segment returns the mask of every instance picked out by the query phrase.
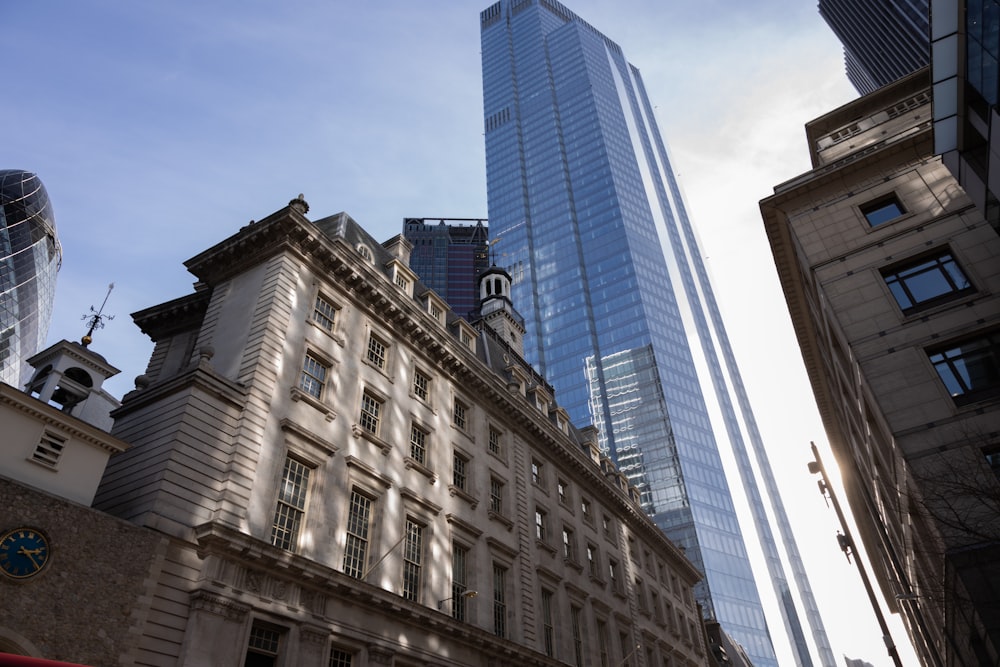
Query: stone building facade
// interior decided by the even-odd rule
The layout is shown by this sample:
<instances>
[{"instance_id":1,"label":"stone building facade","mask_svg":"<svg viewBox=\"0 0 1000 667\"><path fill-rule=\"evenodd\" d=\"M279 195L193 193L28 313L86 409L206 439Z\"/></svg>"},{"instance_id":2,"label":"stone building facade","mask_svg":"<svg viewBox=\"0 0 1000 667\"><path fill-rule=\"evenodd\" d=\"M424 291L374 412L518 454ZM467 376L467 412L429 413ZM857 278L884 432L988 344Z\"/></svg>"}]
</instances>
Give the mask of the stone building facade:
<instances>
[{"instance_id":1,"label":"stone building facade","mask_svg":"<svg viewBox=\"0 0 1000 667\"><path fill-rule=\"evenodd\" d=\"M131 447L111 458L94 506L163 536L167 542L134 653L136 665L397 665L618 665L686 667L711 663L693 590L700 574L641 511L636 491L598 450L594 429L575 429L542 378L520 359L515 313L503 318L503 335L457 318L408 268L409 243L400 236L380 246L344 213L312 222L302 198L185 262L198 281L193 293L134 314L135 321L156 343L147 370L116 412L113 434ZM509 276L494 272L495 295L509 296Z\"/></svg>"},{"instance_id":2,"label":"stone building facade","mask_svg":"<svg viewBox=\"0 0 1000 667\"><path fill-rule=\"evenodd\" d=\"M803 356L854 518L887 606L901 616L924 665L998 665L1000 617L1000 438L997 427L1000 410L1000 239L933 150L930 81L925 69L811 121L806 128L814 170L775 187L775 194L761 202L762 215Z\"/></svg>"}]
</instances>

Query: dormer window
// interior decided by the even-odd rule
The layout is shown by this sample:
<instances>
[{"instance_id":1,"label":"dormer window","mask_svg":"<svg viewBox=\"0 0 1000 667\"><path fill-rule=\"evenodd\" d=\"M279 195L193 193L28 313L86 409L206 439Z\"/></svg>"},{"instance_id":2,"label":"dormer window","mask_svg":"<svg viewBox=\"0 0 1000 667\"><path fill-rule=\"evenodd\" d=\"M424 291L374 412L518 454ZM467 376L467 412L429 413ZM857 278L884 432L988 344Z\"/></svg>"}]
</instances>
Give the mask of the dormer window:
<instances>
[{"instance_id":1,"label":"dormer window","mask_svg":"<svg viewBox=\"0 0 1000 667\"><path fill-rule=\"evenodd\" d=\"M369 262L374 262L373 254L370 248L364 244L358 244L357 251L363 258Z\"/></svg>"},{"instance_id":2,"label":"dormer window","mask_svg":"<svg viewBox=\"0 0 1000 667\"><path fill-rule=\"evenodd\" d=\"M416 275L402 262L398 259L393 259L386 265L390 271L391 278L395 285L408 295L412 296L412 292L413 286L416 281Z\"/></svg>"}]
</instances>

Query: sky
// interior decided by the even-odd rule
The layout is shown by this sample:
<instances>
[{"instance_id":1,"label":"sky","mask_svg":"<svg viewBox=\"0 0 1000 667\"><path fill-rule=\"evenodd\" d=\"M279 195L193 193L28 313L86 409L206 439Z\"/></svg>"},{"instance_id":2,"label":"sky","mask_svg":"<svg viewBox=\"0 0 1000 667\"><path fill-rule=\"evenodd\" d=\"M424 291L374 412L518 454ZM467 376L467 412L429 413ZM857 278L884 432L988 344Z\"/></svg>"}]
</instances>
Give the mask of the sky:
<instances>
[{"instance_id":1,"label":"sky","mask_svg":"<svg viewBox=\"0 0 1000 667\"><path fill-rule=\"evenodd\" d=\"M347 2L343 0L172 2L50 0L30 3L0 2L3 103L0 107L0 166L37 172L49 192L64 253L49 340L78 339L87 331L83 319L115 283L105 311L115 317L94 335L92 347L123 371L104 386L121 397L144 370L153 345L131 322L130 313L191 293L193 280L181 263L304 193L313 220L345 210L379 240L401 233L403 217L487 218L478 15L489 3L453 0ZM842 49L809 0L565 0L568 7L617 43L642 74L695 224L728 330L835 655L866 659L877 667L892 665L857 572L836 546L837 521L805 468L816 440L830 469L833 465L764 234L758 204L776 185L810 169L803 124L857 97L843 73ZM905 664L917 664L900 622L890 617L890 629ZM780 617L769 615L773 636L782 632ZM778 646L782 665L795 664Z\"/></svg>"}]
</instances>

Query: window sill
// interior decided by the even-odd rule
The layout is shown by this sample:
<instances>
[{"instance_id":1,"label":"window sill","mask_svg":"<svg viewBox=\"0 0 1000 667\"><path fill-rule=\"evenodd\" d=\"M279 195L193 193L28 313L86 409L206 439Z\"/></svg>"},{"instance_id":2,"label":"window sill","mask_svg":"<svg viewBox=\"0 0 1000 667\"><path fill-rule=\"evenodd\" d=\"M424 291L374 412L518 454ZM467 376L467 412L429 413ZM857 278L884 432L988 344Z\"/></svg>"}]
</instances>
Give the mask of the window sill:
<instances>
[{"instance_id":1,"label":"window sill","mask_svg":"<svg viewBox=\"0 0 1000 667\"><path fill-rule=\"evenodd\" d=\"M590 581L602 589L606 585L606 581L598 576L590 572L589 579Z\"/></svg>"},{"instance_id":2,"label":"window sill","mask_svg":"<svg viewBox=\"0 0 1000 667\"><path fill-rule=\"evenodd\" d=\"M336 413L321 400L306 392L297 387L291 387L290 392L290 397L293 402L303 402L310 405L323 413L327 422L332 422L336 417Z\"/></svg>"},{"instance_id":3,"label":"window sill","mask_svg":"<svg viewBox=\"0 0 1000 667\"><path fill-rule=\"evenodd\" d=\"M572 568L578 572L583 572L583 566L576 559L568 557L564 557L564 564L569 567Z\"/></svg>"},{"instance_id":4,"label":"window sill","mask_svg":"<svg viewBox=\"0 0 1000 667\"><path fill-rule=\"evenodd\" d=\"M331 339L341 347L345 347L345 342L344 338L337 334L335 330L331 331L326 329L317 323L310 317L306 320L310 325L323 334Z\"/></svg>"},{"instance_id":5,"label":"window sill","mask_svg":"<svg viewBox=\"0 0 1000 667\"><path fill-rule=\"evenodd\" d=\"M437 479L437 475L424 465L409 456L404 457L404 465L406 469L411 469L415 470L426 477L432 485L436 483Z\"/></svg>"},{"instance_id":6,"label":"window sill","mask_svg":"<svg viewBox=\"0 0 1000 667\"><path fill-rule=\"evenodd\" d=\"M498 522L505 526L506 530L510 531L515 523L512 520L493 510L489 510L488 515L489 519Z\"/></svg>"},{"instance_id":7,"label":"window sill","mask_svg":"<svg viewBox=\"0 0 1000 667\"><path fill-rule=\"evenodd\" d=\"M353 435L356 439L363 438L367 440L380 448L384 456L388 456L392 448L391 445L376 435L364 429L357 424L352 424L352 431Z\"/></svg>"},{"instance_id":8,"label":"window sill","mask_svg":"<svg viewBox=\"0 0 1000 667\"><path fill-rule=\"evenodd\" d=\"M622 600L627 600L627 598L623 590L617 588L612 591L614 596Z\"/></svg>"},{"instance_id":9,"label":"window sill","mask_svg":"<svg viewBox=\"0 0 1000 667\"><path fill-rule=\"evenodd\" d=\"M542 550L547 551L550 555L554 556L557 552L555 547L542 540L536 538L536 547Z\"/></svg>"},{"instance_id":10,"label":"window sill","mask_svg":"<svg viewBox=\"0 0 1000 667\"><path fill-rule=\"evenodd\" d=\"M365 365L371 368L387 379L390 383L394 383L394 378L385 368L381 368L377 365L369 360L366 357L361 360ZM386 368L389 364L388 358L386 362Z\"/></svg>"},{"instance_id":11,"label":"window sill","mask_svg":"<svg viewBox=\"0 0 1000 667\"><path fill-rule=\"evenodd\" d=\"M478 500L474 497L462 489L453 484L448 487L450 495L453 497L458 497L467 502L474 511L478 505Z\"/></svg>"}]
</instances>

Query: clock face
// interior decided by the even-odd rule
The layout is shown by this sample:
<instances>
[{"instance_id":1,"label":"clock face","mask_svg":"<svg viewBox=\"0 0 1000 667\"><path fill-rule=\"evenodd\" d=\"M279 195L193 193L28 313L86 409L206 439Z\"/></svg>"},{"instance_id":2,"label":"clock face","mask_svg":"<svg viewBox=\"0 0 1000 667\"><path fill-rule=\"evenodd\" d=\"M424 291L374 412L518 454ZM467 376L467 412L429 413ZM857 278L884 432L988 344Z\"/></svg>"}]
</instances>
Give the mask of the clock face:
<instances>
[{"instance_id":1,"label":"clock face","mask_svg":"<svg viewBox=\"0 0 1000 667\"><path fill-rule=\"evenodd\" d=\"M31 528L15 528L4 533L0 539L0 572L9 577L16 579L26 579L39 573L47 564L49 557L49 546L47 538L41 531Z\"/></svg>"}]
</instances>

